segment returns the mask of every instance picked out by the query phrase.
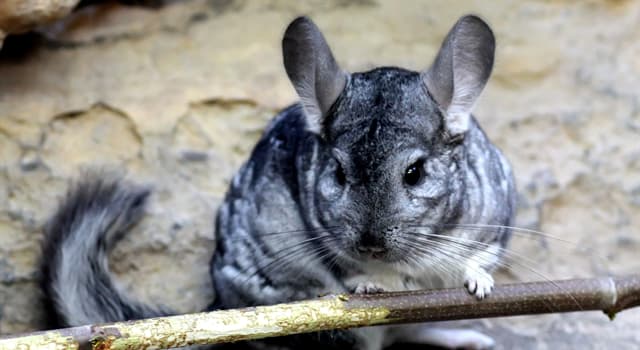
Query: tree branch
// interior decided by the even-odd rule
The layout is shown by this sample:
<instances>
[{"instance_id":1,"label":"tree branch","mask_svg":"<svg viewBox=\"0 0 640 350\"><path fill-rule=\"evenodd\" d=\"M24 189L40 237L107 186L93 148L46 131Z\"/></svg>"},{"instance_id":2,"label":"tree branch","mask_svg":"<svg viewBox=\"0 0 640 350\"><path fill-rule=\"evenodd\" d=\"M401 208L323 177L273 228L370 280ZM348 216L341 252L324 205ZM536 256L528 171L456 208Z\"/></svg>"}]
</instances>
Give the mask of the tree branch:
<instances>
[{"instance_id":1,"label":"tree branch","mask_svg":"<svg viewBox=\"0 0 640 350\"><path fill-rule=\"evenodd\" d=\"M326 330L386 324L465 319L532 314L601 310L612 319L615 314L625 309L640 306L640 274L624 277L584 279L516 284L498 286L486 300L478 301L462 289L385 293L369 295L333 295L312 300L269 306L184 315L100 325L93 325L19 335L0 338L0 350L74 349L89 348L103 350L167 348L201 344L212 344Z\"/></svg>"}]
</instances>

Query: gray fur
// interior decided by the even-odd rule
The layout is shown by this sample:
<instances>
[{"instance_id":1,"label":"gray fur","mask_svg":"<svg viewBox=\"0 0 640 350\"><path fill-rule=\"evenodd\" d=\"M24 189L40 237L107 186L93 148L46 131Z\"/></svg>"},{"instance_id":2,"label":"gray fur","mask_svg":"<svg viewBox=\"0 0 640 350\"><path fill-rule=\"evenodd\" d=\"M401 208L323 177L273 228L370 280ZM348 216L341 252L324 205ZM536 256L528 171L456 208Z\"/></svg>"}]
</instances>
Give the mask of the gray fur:
<instances>
[{"instance_id":1,"label":"gray fur","mask_svg":"<svg viewBox=\"0 0 640 350\"><path fill-rule=\"evenodd\" d=\"M492 271L509 239L515 208L515 187L510 165L497 148L490 142L470 112L489 75L493 61L493 34L479 18L466 16L452 28L431 70L421 73L390 67L348 75L339 69L320 31L308 18L298 18L288 27L282 45L287 72L302 101L282 111L268 126L249 158L233 179L216 219L216 251L211 260L211 271L217 296L211 308L223 309L288 302L336 292L367 292L467 286L468 291L479 298L487 297L493 286ZM138 207L130 204L140 190L128 189L117 183L104 191L91 191L95 186L82 186L68 199L50 225L48 250L59 254L45 270L45 288L57 312L70 323L130 318L124 304L137 305L118 292L109 278L104 255L113 241L110 228L120 232L135 220ZM423 325L411 329L400 327L335 331L268 340L264 344L278 344L286 347L378 349L398 339L450 346L491 346L491 339L474 331L446 331ZM106 282L102 302L96 301L89 287ZM82 300L80 309L71 306L70 294ZM141 311L133 316L143 316L154 312ZM92 205L91 196L103 199ZM65 290L68 285L81 292Z\"/></svg>"},{"instance_id":2,"label":"gray fur","mask_svg":"<svg viewBox=\"0 0 640 350\"><path fill-rule=\"evenodd\" d=\"M217 228L217 250L212 263L212 275L217 293L216 308L230 308L276 303L315 297L325 293L384 289L397 290L467 286L480 299L489 294L493 285L491 274L511 233L506 226L511 225L515 208L515 186L508 162L482 131L470 112L489 75L493 61L493 37L488 26L477 17L468 16L461 19L448 36L432 69L423 74L396 68L380 68L367 72L350 74L344 89L327 112L322 111L318 131L308 125L317 123L318 113L310 116L308 107L293 106L282 112L265 132L248 161L238 173L218 213ZM390 330L382 339L362 329L342 338L352 338L356 348L377 349L393 340L394 334L407 334ZM403 184L403 173L417 161L424 167L426 178L417 187ZM451 332L428 331L416 340L442 344L445 340L432 338L439 335L450 337ZM300 18L293 24L315 28L307 18ZM305 56L306 66L318 68L313 57ZM463 224L490 225L482 229L469 229ZM450 117L466 114L468 120L460 123ZM452 240L471 242L464 247L456 246ZM487 344L486 336L477 336L478 344ZM300 93L296 76L291 79Z\"/></svg>"},{"instance_id":3,"label":"gray fur","mask_svg":"<svg viewBox=\"0 0 640 350\"><path fill-rule=\"evenodd\" d=\"M494 58L495 40L491 29L480 18L473 16L463 16L454 26L447 36L431 68L423 73L425 84L432 96L444 111L447 129L451 135L456 135L466 132L469 128L471 110L487 81L491 72Z\"/></svg>"},{"instance_id":4,"label":"gray fur","mask_svg":"<svg viewBox=\"0 0 640 350\"><path fill-rule=\"evenodd\" d=\"M304 17L299 17L290 24L285 32L282 44L284 65L287 73L299 96L309 122L309 128L315 132L319 132L321 121L345 87L348 75L340 69L334 58L332 53L321 32L313 22Z\"/></svg>"},{"instance_id":5,"label":"gray fur","mask_svg":"<svg viewBox=\"0 0 640 350\"><path fill-rule=\"evenodd\" d=\"M49 310L50 327L65 327L151 317L169 314L169 311L141 304L128 297L110 274L107 257L110 250L129 228L137 222L143 214L145 201L149 194L147 189L129 185L112 176L102 176L87 174L84 180L72 187L57 213L48 223L45 228L46 238L42 263L43 273L43 286Z\"/></svg>"}]
</instances>

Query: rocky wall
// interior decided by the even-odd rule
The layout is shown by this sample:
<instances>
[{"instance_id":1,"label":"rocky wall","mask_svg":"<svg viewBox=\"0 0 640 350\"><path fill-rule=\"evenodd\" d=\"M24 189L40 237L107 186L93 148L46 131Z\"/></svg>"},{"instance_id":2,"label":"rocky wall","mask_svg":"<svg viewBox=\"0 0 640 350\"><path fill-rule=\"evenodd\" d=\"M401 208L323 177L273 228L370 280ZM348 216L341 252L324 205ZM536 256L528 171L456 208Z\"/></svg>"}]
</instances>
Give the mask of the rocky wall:
<instances>
[{"instance_id":1,"label":"rocky wall","mask_svg":"<svg viewBox=\"0 0 640 350\"><path fill-rule=\"evenodd\" d=\"M295 15L309 14L324 31L341 66L353 72L381 65L395 65L418 70L429 66L446 32L461 14L476 13L488 20L498 39L494 74L476 109L477 119L514 164L520 196L517 226L543 231L546 236L518 233L511 248L520 257L499 272L498 282L508 282L632 273L640 269L640 2L634 1L429 1L282 1L166 1L166 6L151 8L112 4L86 7L66 19L41 29L37 38L15 38L0 51L0 334L28 331L43 326L36 281L42 225L62 197L70 181L81 176L83 169L96 168L126 173L131 180L154 187L147 217L118 246L112 256L112 267L133 295L186 312L202 309L212 297L207 265L214 243L212 218L232 175L246 157L265 124L277 110L296 100L281 63L280 42L284 28ZM621 313L613 323L597 312L475 321L470 323L499 339L499 349L636 348L640 340L640 309Z\"/></svg>"}]
</instances>

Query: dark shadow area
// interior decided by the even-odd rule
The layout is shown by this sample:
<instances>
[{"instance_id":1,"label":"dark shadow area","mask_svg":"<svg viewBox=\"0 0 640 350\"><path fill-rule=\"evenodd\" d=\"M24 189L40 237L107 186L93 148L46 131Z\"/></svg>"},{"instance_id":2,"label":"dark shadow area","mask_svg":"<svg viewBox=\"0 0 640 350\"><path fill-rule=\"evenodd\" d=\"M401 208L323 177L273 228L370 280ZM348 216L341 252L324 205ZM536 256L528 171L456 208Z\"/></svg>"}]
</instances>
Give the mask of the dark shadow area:
<instances>
[{"instance_id":1,"label":"dark shadow area","mask_svg":"<svg viewBox=\"0 0 640 350\"><path fill-rule=\"evenodd\" d=\"M26 59L37 50L40 46L58 46L47 42L45 36L35 31L25 32L27 33L15 34L11 34L6 37L0 49L0 62L19 62ZM177 2L177 0L81 0L74 10L75 11L82 10L94 6L101 6L118 5L142 7L152 9L159 9L169 4ZM46 33L46 26L40 29ZM73 16L73 12L67 16ZM65 20L64 17L61 21Z\"/></svg>"},{"instance_id":2,"label":"dark shadow area","mask_svg":"<svg viewBox=\"0 0 640 350\"><path fill-rule=\"evenodd\" d=\"M27 33L15 35L10 35L6 37L0 51L0 63L5 62L14 63L22 61L29 57L32 54L42 45L43 37L39 34L35 32L27 32Z\"/></svg>"},{"instance_id":3,"label":"dark shadow area","mask_svg":"<svg viewBox=\"0 0 640 350\"><path fill-rule=\"evenodd\" d=\"M78 4L77 9L82 8L88 6L107 3L118 3L130 6L136 6L152 8L160 8L166 5L177 1L175 0L83 0Z\"/></svg>"}]
</instances>

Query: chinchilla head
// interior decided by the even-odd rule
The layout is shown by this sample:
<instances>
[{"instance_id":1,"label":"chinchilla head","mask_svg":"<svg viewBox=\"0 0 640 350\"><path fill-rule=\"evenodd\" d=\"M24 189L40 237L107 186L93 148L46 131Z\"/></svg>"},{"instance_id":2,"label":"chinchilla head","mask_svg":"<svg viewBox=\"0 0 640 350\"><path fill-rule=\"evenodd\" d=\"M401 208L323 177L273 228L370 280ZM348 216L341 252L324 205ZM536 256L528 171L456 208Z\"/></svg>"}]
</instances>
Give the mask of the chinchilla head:
<instances>
[{"instance_id":1,"label":"chinchilla head","mask_svg":"<svg viewBox=\"0 0 640 350\"><path fill-rule=\"evenodd\" d=\"M316 215L324 227L337 227L333 233L339 243L331 245L343 256L357 262L373 259L389 262L400 261L407 251L405 234L411 226L435 227L454 218L463 190L462 155L466 152L464 138L472 124L471 110L489 77L492 68L495 42L490 28L477 16L464 16L456 23L447 36L433 64L422 73L396 68L379 68L366 72L349 74L338 66L323 36L311 20L301 17L292 22L286 31L283 41L284 64L287 72L301 100L309 129L318 134L323 146L317 163L314 193Z\"/></svg>"}]
</instances>

